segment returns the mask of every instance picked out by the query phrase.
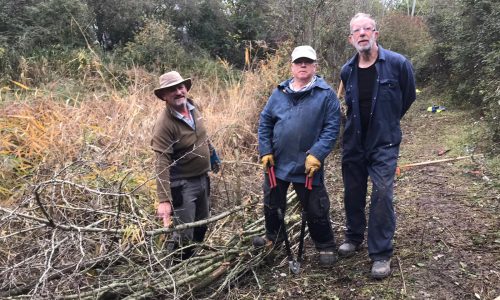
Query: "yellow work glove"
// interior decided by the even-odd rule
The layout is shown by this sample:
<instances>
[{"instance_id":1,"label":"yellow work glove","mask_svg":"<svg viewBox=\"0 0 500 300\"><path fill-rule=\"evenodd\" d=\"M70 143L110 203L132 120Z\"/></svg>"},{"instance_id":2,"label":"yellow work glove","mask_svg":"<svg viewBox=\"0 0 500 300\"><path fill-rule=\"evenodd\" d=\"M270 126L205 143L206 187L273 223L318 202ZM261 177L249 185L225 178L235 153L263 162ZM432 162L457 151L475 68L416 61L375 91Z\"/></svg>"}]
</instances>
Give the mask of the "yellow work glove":
<instances>
[{"instance_id":1,"label":"yellow work glove","mask_svg":"<svg viewBox=\"0 0 500 300\"><path fill-rule=\"evenodd\" d=\"M321 162L315 157L314 156L309 154L310 155L307 155L305 162L305 173L306 173L308 177L313 177L315 172L319 170L321 166Z\"/></svg>"},{"instance_id":2,"label":"yellow work glove","mask_svg":"<svg viewBox=\"0 0 500 300\"><path fill-rule=\"evenodd\" d=\"M273 154L268 154L263 156L262 156L261 160L263 168L263 169L266 173L268 170L268 166L274 166L274 159Z\"/></svg>"}]
</instances>

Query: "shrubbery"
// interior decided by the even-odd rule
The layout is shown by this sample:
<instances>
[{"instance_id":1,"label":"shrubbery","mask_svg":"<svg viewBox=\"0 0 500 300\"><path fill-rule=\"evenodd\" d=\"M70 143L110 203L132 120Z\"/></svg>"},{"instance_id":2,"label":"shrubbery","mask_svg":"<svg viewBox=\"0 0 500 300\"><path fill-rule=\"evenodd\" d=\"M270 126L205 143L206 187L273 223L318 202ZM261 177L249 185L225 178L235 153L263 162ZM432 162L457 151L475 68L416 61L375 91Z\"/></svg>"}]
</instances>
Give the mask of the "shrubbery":
<instances>
[{"instance_id":1,"label":"shrubbery","mask_svg":"<svg viewBox=\"0 0 500 300\"><path fill-rule=\"evenodd\" d=\"M492 153L500 150L496 146L500 141L500 93L499 89L500 81L498 74L500 74L500 32L498 28L498 21L500 17L500 2L492 0L482 0L478 1L458 0L455 6L445 7L433 14L428 22L430 29L435 41L432 59L428 61L429 79L445 93L448 93L453 104L481 112L484 116L489 125L488 135L484 139L492 142Z\"/></svg>"},{"instance_id":2,"label":"shrubbery","mask_svg":"<svg viewBox=\"0 0 500 300\"><path fill-rule=\"evenodd\" d=\"M146 22L143 28L137 33L132 41L126 44L123 48L119 50L124 61L130 65L134 64L143 66L151 71L162 70L170 68L185 68L191 61L190 57L183 48L176 40L175 35L175 28L168 24L161 21L151 20Z\"/></svg>"}]
</instances>

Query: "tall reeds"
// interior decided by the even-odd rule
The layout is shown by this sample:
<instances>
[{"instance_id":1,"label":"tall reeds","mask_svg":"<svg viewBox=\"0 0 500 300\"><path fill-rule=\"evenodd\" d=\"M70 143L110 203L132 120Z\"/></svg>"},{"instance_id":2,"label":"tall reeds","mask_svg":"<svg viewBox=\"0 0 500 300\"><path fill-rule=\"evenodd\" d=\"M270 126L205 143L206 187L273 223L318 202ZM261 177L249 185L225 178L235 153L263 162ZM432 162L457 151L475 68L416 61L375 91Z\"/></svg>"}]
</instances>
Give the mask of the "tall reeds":
<instances>
[{"instance_id":1,"label":"tall reeds","mask_svg":"<svg viewBox=\"0 0 500 300\"><path fill-rule=\"evenodd\" d=\"M82 69L81 81L61 79L51 84L19 91L18 99L7 101L8 95L4 93L0 105L0 134L1 175L4 179L0 185L0 198L3 202L25 184L29 185L34 175L41 170L56 172L72 162L79 160L97 160L113 166L119 170L133 170L133 174L146 180L152 175L152 152L150 148L150 134L158 113L163 109L164 103L153 95L152 90L156 87L159 74L153 74L139 68L132 68L121 73L120 82L128 83L126 88L116 82L116 78L109 75L111 66L94 69ZM212 140L224 161L235 161L235 149L240 149L239 160L256 162L256 146L257 142L256 127L259 113L273 87L288 76L288 56L278 53L266 61L252 64L247 71L237 72L221 60L219 70L226 70L226 74L211 73L210 77L201 77L194 74L182 74L186 77L191 76L194 83L190 95L201 108ZM225 174L232 174L229 163Z\"/></svg>"}]
</instances>

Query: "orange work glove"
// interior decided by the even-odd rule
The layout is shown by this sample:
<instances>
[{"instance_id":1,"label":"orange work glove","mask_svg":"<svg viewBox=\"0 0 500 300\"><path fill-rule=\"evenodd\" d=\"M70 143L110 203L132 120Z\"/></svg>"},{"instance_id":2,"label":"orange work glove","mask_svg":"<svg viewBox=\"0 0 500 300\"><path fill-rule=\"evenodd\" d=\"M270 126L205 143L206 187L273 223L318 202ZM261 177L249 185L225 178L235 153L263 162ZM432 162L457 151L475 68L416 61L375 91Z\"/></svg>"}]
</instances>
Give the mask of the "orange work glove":
<instances>
[{"instance_id":1,"label":"orange work glove","mask_svg":"<svg viewBox=\"0 0 500 300\"><path fill-rule=\"evenodd\" d=\"M310 155L307 155L305 162L305 173L306 173L308 177L313 177L315 172L319 170L321 166L321 162L315 157L313 155L309 154Z\"/></svg>"},{"instance_id":2,"label":"orange work glove","mask_svg":"<svg viewBox=\"0 0 500 300\"><path fill-rule=\"evenodd\" d=\"M262 156L261 160L263 168L263 169L266 173L268 170L268 166L274 166L274 159L273 154L267 154L263 156Z\"/></svg>"}]
</instances>

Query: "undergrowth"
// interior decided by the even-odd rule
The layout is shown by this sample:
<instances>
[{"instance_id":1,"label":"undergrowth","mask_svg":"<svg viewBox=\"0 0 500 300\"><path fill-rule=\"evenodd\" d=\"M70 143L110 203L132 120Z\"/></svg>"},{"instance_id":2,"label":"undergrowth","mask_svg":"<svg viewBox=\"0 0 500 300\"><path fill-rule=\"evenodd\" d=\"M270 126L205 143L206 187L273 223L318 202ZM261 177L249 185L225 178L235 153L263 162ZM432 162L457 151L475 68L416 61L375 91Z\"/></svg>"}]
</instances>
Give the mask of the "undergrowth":
<instances>
[{"instance_id":1,"label":"undergrowth","mask_svg":"<svg viewBox=\"0 0 500 300\"><path fill-rule=\"evenodd\" d=\"M83 76L79 79L62 79L37 86L31 86L27 83L14 82L3 88L0 97L0 156L1 168L0 199L4 202L16 195L16 191L29 188L33 175L41 170L49 170L54 173L77 160L99 161L99 166L107 165L95 170L96 178L104 175L119 178L120 174L129 173L127 182L145 181L153 189L151 178L153 167L152 152L149 148L152 128L158 113L163 109L165 104L154 96L152 91L157 85L157 75L140 68L133 68L122 72L127 87L117 83L113 66L94 68L84 68L88 61L94 61L91 65L98 65L97 61L82 54L81 63ZM224 161L256 161L256 124L258 116L273 86L288 76L288 56L284 51L263 62L257 62L246 71L237 76L231 66L221 60L219 69L226 70L223 77L216 72L205 78L195 74L181 74L185 77L192 77L194 84L189 96L201 107L211 139ZM82 184L96 185L91 175L81 179ZM226 174L231 174L230 164Z\"/></svg>"}]
</instances>

